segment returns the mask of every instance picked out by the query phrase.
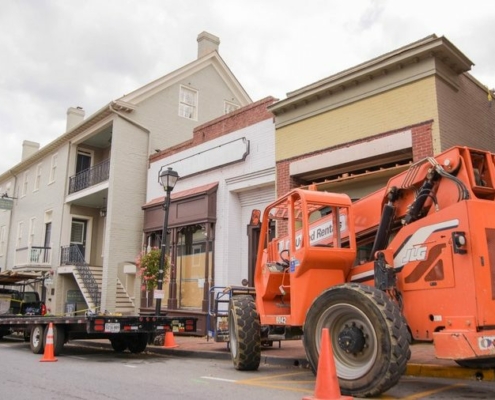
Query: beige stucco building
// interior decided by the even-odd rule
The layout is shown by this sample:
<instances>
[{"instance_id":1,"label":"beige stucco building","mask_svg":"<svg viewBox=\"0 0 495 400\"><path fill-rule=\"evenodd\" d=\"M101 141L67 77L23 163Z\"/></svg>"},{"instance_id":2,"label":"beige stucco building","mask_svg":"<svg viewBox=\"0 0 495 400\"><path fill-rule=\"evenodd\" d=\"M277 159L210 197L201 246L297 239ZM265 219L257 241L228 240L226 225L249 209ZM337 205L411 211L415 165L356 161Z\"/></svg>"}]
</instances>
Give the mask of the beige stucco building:
<instances>
[{"instance_id":1,"label":"beige stucco building","mask_svg":"<svg viewBox=\"0 0 495 400\"><path fill-rule=\"evenodd\" d=\"M49 278L43 284L47 305L53 313L64 313L69 305L79 311L101 308L110 312L136 313L139 307L139 283L134 262L141 249L143 234L143 212L141 208L146 201L147 175L150 155L192 137L194 127L252 102L250 98L220 56L218 51L220 40L215 36L203 31L198 37L198 59L116 100L111 101L86 119L82 108L69 108L66 132L41 149L37 143L26 142L23 160L0 176L0 191L11 204L11 209L0 212L0 268L43 273Z\"/></svg>"}]
</instances>

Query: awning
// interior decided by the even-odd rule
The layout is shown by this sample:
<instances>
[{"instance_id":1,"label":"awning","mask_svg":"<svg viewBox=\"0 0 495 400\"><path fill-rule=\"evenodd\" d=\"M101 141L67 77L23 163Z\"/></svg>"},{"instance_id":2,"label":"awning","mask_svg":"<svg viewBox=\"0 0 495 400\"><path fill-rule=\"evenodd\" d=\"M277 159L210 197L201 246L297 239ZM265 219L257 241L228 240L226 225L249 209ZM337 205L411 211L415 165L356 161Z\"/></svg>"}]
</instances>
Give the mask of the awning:
<instances>
[{"instance_id":1,"label":"awning","mask_svg":"<svg viewBox=\"0 0 495 400\"><path fill-rule=\"evenodd\" d=\"M212 183L196 187L178 192L174 193L173 191L171 194L171 202L204 194L208 193L214 189L216 190L217 186L218 186L218 182L214 182ZM165 195L157 198L153 199L142 206L142 209L146 209L154 206L163 204L165 200Z\"/></svg>"}]
</instances>

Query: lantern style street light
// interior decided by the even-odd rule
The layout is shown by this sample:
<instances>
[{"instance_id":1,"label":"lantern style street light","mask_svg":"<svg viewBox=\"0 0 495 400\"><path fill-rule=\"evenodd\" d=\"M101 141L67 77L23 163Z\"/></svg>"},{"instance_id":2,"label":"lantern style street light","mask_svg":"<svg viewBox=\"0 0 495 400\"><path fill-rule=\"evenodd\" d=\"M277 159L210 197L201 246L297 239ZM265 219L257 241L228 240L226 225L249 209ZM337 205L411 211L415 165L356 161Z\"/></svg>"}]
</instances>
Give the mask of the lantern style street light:
<instances>
[{"instance_id":1,"label":"lantern style street light","mask_svg":"<svg viewBox=\"0 0 495 400\"><path fill-rule=\"evenodd\" d=\"M159 173L158 181L166 193L165 195L164 208L164 219L161 246L161 250L157 284L157 289L159 293L156 299L156 309L155 313L158 317L160 314L162 295L164 272L165 260L167 252L167 242L168 222L170 203L170 196L179 177L178 173L169 167L165 170L161 169Z\"/></svg>"}]
</instances>

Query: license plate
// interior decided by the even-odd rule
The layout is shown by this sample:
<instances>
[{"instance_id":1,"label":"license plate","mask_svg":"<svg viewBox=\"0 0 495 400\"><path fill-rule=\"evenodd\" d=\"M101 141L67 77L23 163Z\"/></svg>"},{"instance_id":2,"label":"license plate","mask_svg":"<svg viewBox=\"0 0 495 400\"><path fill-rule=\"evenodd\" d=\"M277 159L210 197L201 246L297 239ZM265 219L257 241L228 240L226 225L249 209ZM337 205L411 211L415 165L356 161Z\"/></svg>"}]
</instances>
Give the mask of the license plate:
<instances>
[{"instance_id":1,"label":"license plate","mask_svg":"<svg viewBox=\"0 0 495 400\"><path fill-rule=\"evenodd\" d=\"M105 323L105 332L116 333L120 332L120 323Z\"/></svg>"}]
</instances>

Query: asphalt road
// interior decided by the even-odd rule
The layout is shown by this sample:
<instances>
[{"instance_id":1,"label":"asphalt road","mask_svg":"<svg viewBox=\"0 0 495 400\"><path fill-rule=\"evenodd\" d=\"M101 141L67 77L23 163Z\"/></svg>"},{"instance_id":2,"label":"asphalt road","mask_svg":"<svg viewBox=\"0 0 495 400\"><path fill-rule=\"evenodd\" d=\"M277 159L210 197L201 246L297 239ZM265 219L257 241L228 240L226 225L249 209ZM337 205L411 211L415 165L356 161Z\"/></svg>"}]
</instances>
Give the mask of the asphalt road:
<instances>
[{"instance_id":1,"label":"asphalt road","mask_svg":"<svg viewBox=\"0 0 495 400\"><path fill-rule=\"evenodd\" d=\"M117 354L105 348L80 346L75 342L64 347L64 354L57 357L57 362L40 363L42 356L32 354L27 343L7 338L0 341L0 369L1 397L19 400L46 399L55 400L64 399L93 400L150 398L192 400L244 399L300 400L305 396L313 396L315 387L315 377L309 370L290 366L270 365L251 373L236 371L229 360L213 360L188 357L177 357L152 353L135 354L127 353ZM495 385L491 382L468 380L450 380L434 378L417 378L403 377L397 386L382 395L379 399L495 399Z\"/></svg>"}]
</instances>

